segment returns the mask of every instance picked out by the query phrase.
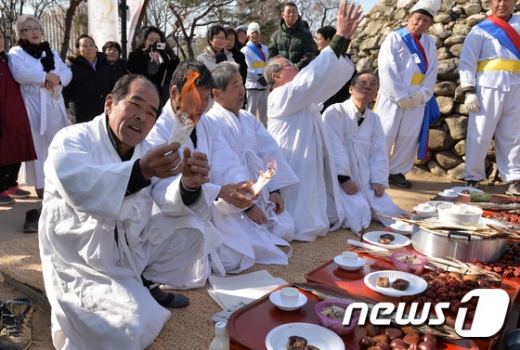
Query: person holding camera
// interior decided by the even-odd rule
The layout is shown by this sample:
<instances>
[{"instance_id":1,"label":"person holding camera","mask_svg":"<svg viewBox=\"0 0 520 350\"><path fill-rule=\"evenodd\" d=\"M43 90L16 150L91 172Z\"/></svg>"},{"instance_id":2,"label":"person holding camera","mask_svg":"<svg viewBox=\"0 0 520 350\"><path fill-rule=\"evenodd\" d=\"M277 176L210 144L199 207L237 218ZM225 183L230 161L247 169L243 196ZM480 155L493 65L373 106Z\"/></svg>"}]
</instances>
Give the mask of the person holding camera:
<instances>
[{"instance_id":1,"label":"person holding camera","mask_svg":"<svg viewBox=\"0 0 520 350\"><path fill-rule=\"evenodd\" d=\"M129 56L127 65L127 69L130 73L143 75L156 85L161 93L162 105L169 99L169 85L172 75L180 61L166 41L164 33L159 29L153 26L148 26L139 32L137 39L137 47Z\"/></svg>"}]
</instances>

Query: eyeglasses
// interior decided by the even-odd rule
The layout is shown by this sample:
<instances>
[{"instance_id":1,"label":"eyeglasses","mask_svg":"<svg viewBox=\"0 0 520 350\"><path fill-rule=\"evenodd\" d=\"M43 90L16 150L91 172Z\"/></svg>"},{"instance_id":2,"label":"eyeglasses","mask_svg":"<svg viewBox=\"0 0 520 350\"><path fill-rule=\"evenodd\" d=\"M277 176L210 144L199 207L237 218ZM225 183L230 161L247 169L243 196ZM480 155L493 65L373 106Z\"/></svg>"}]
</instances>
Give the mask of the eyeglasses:
<instances>
[{"instance_id":1,"label":"eyeglasses","mask_svg":"<svg viewBox=\"0 0 520 350\"><path fill-rule=\"evenodd\" d=\"M212 38L215 40L223 40L221 41L227 40L226 37L220 37L216 36Z\"/></svg>"},{"instance_id":2,"label":"eyeglasses","mask_svg":"<svg viewBox=\"0 0 520 350\"><path fill-rule=\"evenodd\" d=\"M288 67L290 67L292 69L296 68L295 67L294 63L293 63L290 61L286 61L279 69L275 71L275 73L279 72Z\"/></svg>"},{"instance_id":3,"label":"eyeglasses","mask_svg":"<svg viewBox=\"0 0 520 350\"><path fill-rule=\"evenodd\" d=\"M379 84L375 82L371 82L363 80L359 80L355 83L360 85L364 88L368 86L370 86L370 88L377 89L379 88Z\"/></svg>"},{"instance_id":4,"label":"eyeglasses","mask_svg":"<svg viewBox=\"0 0 520 350\"><path fill-rule=\"evenodd\" d=\"M42 30L38 27L27 27L29 28L24 28L24 31L27 32L39 32Z\"/></svg>"}]
</instances>

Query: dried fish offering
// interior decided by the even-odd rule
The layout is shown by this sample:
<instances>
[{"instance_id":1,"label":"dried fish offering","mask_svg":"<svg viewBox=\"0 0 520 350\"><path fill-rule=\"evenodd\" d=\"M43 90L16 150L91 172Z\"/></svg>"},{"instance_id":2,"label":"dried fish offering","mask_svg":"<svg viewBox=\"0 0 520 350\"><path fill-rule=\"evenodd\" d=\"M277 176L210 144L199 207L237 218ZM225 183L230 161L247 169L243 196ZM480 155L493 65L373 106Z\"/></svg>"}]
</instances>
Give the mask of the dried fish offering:
<instances>
[{"instance_id":1,"label":"dried fish offering","mask_svg":"<svg viewBox=\"0 0 520 350\"><path fill-rule=\"evenodd\" d=\"M343 320L345 312L345 309L336 305L332 305L334 306L328 307L326 308L321 311L321 314L327 317L339 320Z\"/></svg>"},{"instance_id":2,"label":"dried fish offering","mask_svg":"<svg viewBox=\"0 0 520 350\"><path fill-rule=\"evenodd\" d=\"M402 291L403 291L409 288L410 282L404 279L396 279L396 280L392 282L391 287L394 289Z\"/></svg>"},{"instance_id":3,"label":"dried fish offering","mask_svg":"<svg viewBox=\"0 0 520 350\"><path fill-rule=\"evenodd\" d=\"M388 288L390 287L390 283L388 277L377 277L376 282L376 286L384 288Z\"/></svg>"}]
</instances>

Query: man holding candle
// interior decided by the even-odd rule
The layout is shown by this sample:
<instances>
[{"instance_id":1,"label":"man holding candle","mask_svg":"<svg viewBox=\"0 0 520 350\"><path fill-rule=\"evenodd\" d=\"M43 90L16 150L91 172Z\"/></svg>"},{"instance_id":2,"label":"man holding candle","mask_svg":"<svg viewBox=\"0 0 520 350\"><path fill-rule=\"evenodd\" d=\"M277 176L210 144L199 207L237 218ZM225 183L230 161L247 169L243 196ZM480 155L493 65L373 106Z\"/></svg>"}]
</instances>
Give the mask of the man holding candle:
<instances>
[{"instance_id":1,"label":"man holding candle","mask_svg":"<svg viewBox=\"0 0 520 350\"><path fill-rule=\"evenodd\" d=\"M349 90L351 98L342 103L334 104L327 109L322 116L327 129L334 155L334 159L338 184L341 188L341 198L348 225L354 233L361 235L370 224L372 211L374 216L386 226L395 222L390 219L377 216L376 212L393 217L408 213L396 205L384 190L388 187L388 159L382 126L379 117L367 108L368 104L376 97L379 86L379 80L372 72L364 71L353 77Z\"/></svg>"},{"instance_id":2,"label":"man holding candle","mask_svg":"<svg viewBox=\"0 0 520 350\"><path fill-rule=\"evenodd\" d=\"M292 241L294 234L294 223L290 214L284 210L284 201L280 193L281 189L297 183L298 179L282 154L276 142L254 115L245 110L241 109L246 91L240 80L239 67L236 63L228 62L222 62L213 67L212 72L216 87L212 91L215 103L210 111L206 115L212 129L219 130L235 153L240 159L242 164L247 170L250 178L258 177L260 172L265 172L268 166L276 166L275 173L263 189L257 201L246 213L247 217L257 224L265 227L274 235L288 242Z\"/></svg>"},{"instance_id":3,"label":"man holding candle","mask_svg":"<svg viewBox=\"0 0 520 350\"><path fill-rule=\"evenodd\" d=\"M339 188L336 184L333 156L325 127L321 118L319 104L325 101L341 88L351 78L355 66L349 59L343 56L351 38L363 17L361 8L343 1L337 15L337 32L328 47L321 51L319 56L301 71L289 60L280 56L270 59L264 70L264 75L268 83L272 85L272 91L268 98L268 130L278 143L281 151L301 182L281 189L282 196L285 200L285 208L295 219L295 240L312 241L318 237L326 235L328 231L337 229L342 223L345 217L340 198Z\"/></svg>"},{"instance_id":4,"label":"man holding candle","mask_svg":"<svg viewBox=\"0 0 520 350\"><path fill-rule=\"evenodd\" d=\"M227 272L238 273L257 263L288 264L288 256L276 244L289 245L285 241L273 235L266 229L251 221L244 212L254 206L252 186L258 174L252 177L241 163L239 156L232 151L218 129L211 126L204 112L207 107L214 82L210 72L204 64L196 60L185 60L179 65L171 79L170 99L166 104L162 114L147 139L151 144L162 144L167 142L173 129L178 112L189 112L191 120L198 120L184 147L207 155L211 170L209 176L212 182L202 185L208 195L205 199L210 206L208 218L189 218L200 226L205 238L204 256L199 261L193 270L190 282L182 286L173 286L179 288L191 288L203 286L212 270L223 275ZM193 72L199 73L199 77L193 81L196 92L200 98L196 99L184 93L188 75ZM193 102L187 105L188 111L181 111L181 106L187 97ZM251 194L252 200L244 195Z\"/></svg>"}]
</instances>

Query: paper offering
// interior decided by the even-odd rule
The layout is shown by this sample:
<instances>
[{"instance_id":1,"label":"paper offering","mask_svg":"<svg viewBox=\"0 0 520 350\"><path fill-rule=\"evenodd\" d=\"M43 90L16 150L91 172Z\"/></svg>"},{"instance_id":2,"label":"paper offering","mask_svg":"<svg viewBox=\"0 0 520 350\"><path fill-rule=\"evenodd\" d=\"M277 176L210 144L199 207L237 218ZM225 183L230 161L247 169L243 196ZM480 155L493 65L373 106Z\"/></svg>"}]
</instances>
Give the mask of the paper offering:
<instances>
[{"instance_id":1,"label":"paper offering","mask_svg":"<svg viewBox=\"0 0 520 350\"><path fill-rule=\"evenodd\" d=\"M182 146L183 146L190 136L191 133L196 124L189 116L187 112L179 112L175 120L174 127L170 135L168 142L170 144L177 142Z\"/></svg>"},{"instance_id":2,"label":"paper offering","mask_svg":"<svg viewBox=\"0 0 520 350\"><path fill-rule=\"evenodd\" d=\"M271 179L275 174L275 170L271 168L268 168L265 172L261 171L260 170L260 175L257 181L252 187L253 190L256 196L262 189Z\"/></svg>"}]
</instances>

